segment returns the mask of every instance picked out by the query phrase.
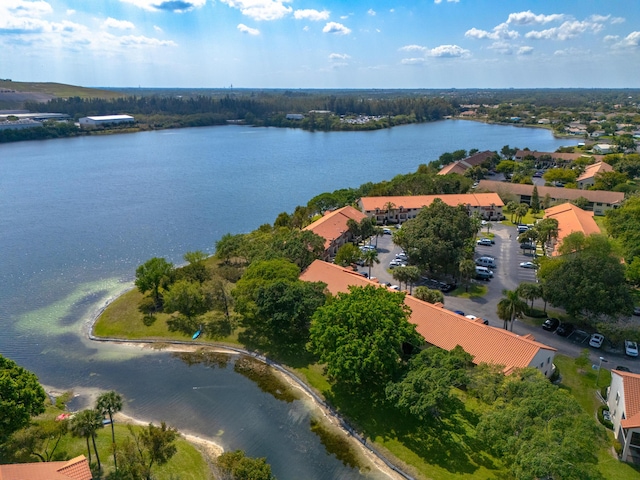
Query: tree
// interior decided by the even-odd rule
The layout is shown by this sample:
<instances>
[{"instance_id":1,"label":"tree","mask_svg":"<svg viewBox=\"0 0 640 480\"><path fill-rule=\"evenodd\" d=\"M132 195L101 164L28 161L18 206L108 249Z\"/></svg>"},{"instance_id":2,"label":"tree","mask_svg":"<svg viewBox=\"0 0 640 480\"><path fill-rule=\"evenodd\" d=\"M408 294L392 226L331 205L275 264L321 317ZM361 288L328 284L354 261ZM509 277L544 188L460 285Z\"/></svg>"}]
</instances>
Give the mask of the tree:
<instances>
[{"instance_id":1,"label":"tree","mask_svg":"<svg viewBox=\"0 0 640 480\"><path fill-rule=\"evenodd\" d=\"M62 439L69 431L69 419L39 419L39 420L13 433L8 441L4 445L6 449L10 445L11 460L20 463L25 463L33 461L33 457L37 457L41 462L48 462L56 459L56 451Z\"/></svg>"},{"instance_id":2,"label":"tree","mask_svg":"<svg viewBox=\"0 0 640 480\"><path fill-rule=\"evenodd\" d=\"M622 173L614 171L604 171L602 172L598 172L595 176L595 182L593 186L593 190L604 190L611 191L615 189L618 185L626 183L629 179L626 173Z\"/></svg>"},{"instance_id":3,"label":"tree","mask_svg":"<svg viewBox=\"0 0 640 480\"><path fill-rule=\"evenodd\" d=\"M597 453L603 438L603 431L568 392L552 384L537 371L531 368L522 370L504 378L504 382L497 387L497 401L483 413L477 427L478 438L497 457L502 459L510 470L510 477L515 479L556 478L571 480L594 480L602 478L596 466L598 462Z\"/></svg>"},{"instance_id":4,"label":"tree","mask_svg":"<svg viewBox=\"0 0 640 480\"><path fill-rule=\"evenodd\" d=\"M571 239L578 238L573 234L566 238L561 248L564 253L569 245L566 245L568 237L576 250L557 258L547 260L538 274L545 285L546 298L552 305L565 308L568 314L573 316L584 315L590 317L608 316L613 317L620 314L628 314L632 311L633 303L628 286L625 282L625 267L614 253L611 245L607 238L602 235L592 235L585 238L583 246Z\"/></svg>"},{"instance_id":5,"label":"tree","mask_svg":"<svg viewBox=\"0 0 640 480\"><path fill-rule=\"evenodd\" d=\"M372 249L368 249L362 253L362 260L364 261L364 265L368 267L368 277L371 278L371 269L374 264L379 264L380 262L377 250Z\"/></svg>"},{"instance_id":6,"label":"tree","mask_svg":"<svg viewBox=\"0 0 640 480\"><path fill-rule=\"evenodd\" d=\"M635 152L637 145L635 141L633 135L624 133L624 134L615 136L613 139L613 144L617 146L618 152L623 152L630 151Z\"/></svg>"},{"instance_id":7,"label":"tree","mask_svg":"<svg viewBox=\"0 0 640 480\"><path fill-rule=\"evenodd\" d=\"M415 266L410 265L410 266L403 267L405 274L405 285L409 285L409 293L411 294L413 290L413 286L421 277L421 271Z\"/></svg>"},{"instance_id":8,"label":"tree","mask_svg":"<svg viewBox=\"0 0 640 480\"><path fill-rule=\"evenodd\" d=\"M88 451L89 464L92 464L91 448L90 450L89 439L91 437L99 471L101 468L101 464L95 440L96 434L98 430L104 427L102 421L103 417L100 411L93 409L87 409L76 414L72 419L70 423L70 429L73 435L81 438L85 438Z\"/></svg>"},{"instance_id":9,"label":"tree","mask_svg":"<svg viewBox=\"0 0 640 480\"><path fill-rule=\"evenodd\" d=\"M152 468L156 465L164 465L178 452L175 443L179 435L176 429L169 427L163 421L159 427L150 424L139 433L129 424L130 438L126 438L118 455L121 475L125 478L136 480L152 480Z\"/></svg>"},{"instance_id":10,"label":"tree","mask_svg":"<svg viewBox=\"0 0 640 480\"><path fill-rule=\"evenodd\" d=\"M113 415L122 410L123 404L122 398L116 391L109 391L99 396L96 402L96 408L103 416L108 415L110 421L112 437L112 445L114 460L114 466L117 473L117 468L116 447L114 425Z\"/></svg>"},{"instance_id":11,"label":"tree","mask_svg":"<svg viewBox=\"0 0 640 480\"><path fill-rule=\"evenodd\" d=\"M577 176L575 171L570 169L560 168L553 168L546 171L543 175L544 181L551 183L557 182L568 183L575 183Z\"/></svg>"},{"instance_id":12,"label":"tree","mask_svg":"<svg viewBox=\"0 0 640 480\"><path fill-rule=\"evenodd\" d=\"M19 366L15 362L0 355L0 410L1 414L0 429L0 443L4 442L11 434L24 427L29 423L31 417L43 413L45 409L44 404L46 395L35 374Z\"/></svg>"},{"instance_id":13,"label":"tree","mask_svg":"<svg viewBox=\"0 0 640 480\"><path fill-rule=\"evenodd\" d=\"M253 458L245 456L244 452L240 450L230 452L225 452L216 459L215 465L222 475L218 477L230 480L276 480L272 474L270 465L266 462L266 458Z\"/></svg>"},{"instance_id":14,"label":"tree","mask_svg":"<svg viewBox=\"0 0 640 480\"><path fill-rule=\"evenodd\" d=\"M531 304L530 308L533 309L533 303L535 299L542 297L542 285L538 283L523 282L518 286L517 291L519 296L526 300L530 300Z\"/></svg>"},{"instance_id":15,"label":"tree","mask_svg":"<svg viewBox=\"0 0 640 480\"><path fill-rule=\"evenodd\" d=\"M542 201L542 207L545 209L551 208L550 207L552 203L551 195L548 192L544 197Z\"/></svg>"},{"instance_id":16,"label":"tree","mask_svg":"<svg viewBox=\"0 0 640 480\"><path fill-rule=\"evenodd\" d=\"M362 258L363 252L355 245L351 243L346 243L339 248L336 254L335 261L336 264L345 267L347 267L357 262ZM377 254L378 253L374 251Z\"/></svg>"},{"instance_id":17,"label":"tree","mask_svg":"<svg viewBox=\"0 0 640 480\"><path fill-rule=\"evenodd\" d=\"M537 186L534 185L534 186L531 199L531 207L532 213L537 214L541 209L540 199L539 196Z\"/></svg>"},{"instance_id":18,"label":"tree","mask_svg":"<svg viewBox=\"0 0 640 480\"><path fill-rule=\"evenodd\" d=\"M138 267L136 270L136 276L135 285L143 295L148 291L152 291L152 297L157 308L162 305L162 300L159 288L164 287L168 284L174 268L172 264L168 262L163 258L154 257Z\"/></svg>"},{"instance_id":19,"label":"tree","mask_svg":"<svg viewBox=\"0 0 640 480\"><path fill-rule=\"evenodd\" d=\"M388 224L391 218L394 214L396 209L396 205L392 202L390 201L385 204L384 208L386 212L385 223L386 224Z\"/></svg>"},{"instance_id":20,"label":"tree","mask_svg":"<svg viewBox=\"0 0 640 480\"><path fill-rule=\"evenodd\" d=\"M211 273L205 264L205 260L207 259L207 255L203 252L198 250L199 251L188 252L184 254L183 259L189 263L177 271L179 278L183 278L193 282L203 283L206 281L211 279Z\"/></svg>"},{"instance_id":21,"label":"tree","mask_svg":"<svg viewBox=\"0 0 640 480\"><path fill-rule=\"evenodd\" d=\"M265 339L270 344L289 351L298 350L304 347L309 338L309 328L313 313L326 302L325 290L326 284L319 282L277 280L260 287L256 293L256 307L255 314L245 317L243 324L247 331L242 333L251 336L254 341Z\"/></svg>"},{"instance_id":22,"label":"tree","mask_svg":"<svg viewBox=\"0 0 640 480\"><path fill-rule=\"evenodd\" d=\"M504 174L506 178L509 178L515 171L518 167L518 163L512 160L501 160L496 167L496 172Z\"/></svg>"},{"instance_id":23,"label":"tree","mask_svg":"<svg viewBox=\"0 0 640 480\"><path fill-rule=\"evenodd\" d=\"M164 309L165 313L171 313L177 311L186 318L190 325L193 323L194 319L208 311L212 305L212 301L211 297L205 289L200 284L186 280L180 280L172 285L169 291L165 295L165 302Z\"/></svg>"},{"instance_id":24,"label":"tree","mask_svg":"<svg viewBox=\"0 0 640 480\"><path fill-rule=\"evenodd\" d=\"M276 256L282 257L297 265L302 270L306 268L315 260L321 258L324 253L324 238L308 230L281 228L276 231L271 240L270 249L274 252Z\"/></svg>"},{"instance_id":25,"label":"tree","mask_svg":"<svg viewBox=\"0 0 640 480\"><path fill-rule=\"evenodd\" d=\"M626 199L620 208L607 211L605 219L605 224L608 234L621 243L624 253L624 257L627 262L631 262L635 256L640 256L640 222L637 221L640 216L640 196L636 195Z\"/></svg>"},{"instance_id":26,"label":"tree","mask_svg":"<svg viewBox=\"0 0 640 480\"><path fill-rule=\"evenodd\" d=\"M460 388L468 383L469 379L468 371L472 368L472 356L464 351L459 345L449 352L434 346L423 350L410 361L408 373L398 382L389 384L385 390L387 399L394 403L397 408L410 414L423 421L433 416L437 416L439 411L452 401L451 392L452 387Z\"/></svg>"},{"instance_id":27,"label":"tree","mask_svg":"<svg viewBox=\"0 0 640 480\"><path fill-rule=\"evenodd\" d=\"M245 238L245 234L239 234L233 235L229 233L224 235L217 241L215 246L216 250L216 254L225 264L229 264L232 258L242 258L246 260L242 252L242 248Z\"/></svg>"},{"instance_id":28,"label":"tree","mask_svg":"<svg viewBox=\"0 0 640 480\"><path fill-rule=\"evenodd\" d=\"M517 224L520 224L524 216L528 213L529 209L528 205L524 203L520 203L522 204L519 204L515 211L516 221Z\"/></svg>"},{"instance_id":29,"label":"tree","mask_svg":"<svg viewBox=\"0 0 640 480\"><path fill-rule=\"evenodd\" d=\"M509 290L505 289L501 292L504 298L497 303L497 316L504 321L504 327L505 331L510 321L512 331L514 321L517 317L523 314L527 307L526 303L520 299L519 294L517 290Z\"/></svg>"},{"instance_id":30,"label":"tree","mask_svg":"<svg viewBox=\"0 0 640 480\"><path fill-rule=\"evenodd\" d=\"M510 214L510 219L511 223L514 223L514 215L516 210L518 206L517 202L513 201L508 201L504 208L504 211Z\"/></svg>"},{"instance_id":31,"label":"tree","mask_svg":"<svg viewBox=\"0 0 640 480\"><path fill-rule=\"evenodd\" d=\"M418 299L432 304L439 303L444 304L444 294L440 290L432 289L422 286L420 286L415 289L413 296ZM474 272L475 270L475 263L474 265Z\"/></svg>"},{"instance_id":32,"label":"tree","mask_svg":"<svg viewBox=\"0 0 640 480\"><path fill-rule=\"evenodd\" d=\"M405 354L403 348L407 345L415 348L423 343L421 336L415 331L416 326L408 322L409 309L404 303L404 294L390 291L386 288L369 285L364 287L349 287L349 293L339 293L336 298L317 310L313 316L308 347L314 353L319 356L320 362L326 364L326 370L331 381L357 389L366 388L380 391L382 387L400 371L404 362Z\"/></svg>"},{"instance_id":33,"label":"tree","mask_svg":"<svg viewBox=\"0 0 640 480\"><path fill-rule=\"evenodd\" d=\"M537 235L537 240L541 246L544 254L546 257L548 247L551 241L558 237L559 229L559 225L557 219L553 218L545 218L537 222L533 228L534 231Z\"/></svg>"},{"instance_id":34,"label":"tree","mask_svg":"<svg viewBox=\"0 0 640 480\"><path fill-rule=\"evenodd\" d=\"M625 271L625 277L628 282L632 285L636 286L636 287L640 285L640 257L635 256L631 262L627 267Z\"/></svg>"},{"instance_id":35,"label":"tree","mask_svg":"<svg viewBox=\"0 0 640 480\"><path fill-rule=\"evenodd\" d=\"M476 274L476 265L474 261L470 259L465 259L460 262L459 266L459 270L461 279L465 284L465 291L468 292L469 290L469 284L471 280Z\"/></svg>"}]
</instances>

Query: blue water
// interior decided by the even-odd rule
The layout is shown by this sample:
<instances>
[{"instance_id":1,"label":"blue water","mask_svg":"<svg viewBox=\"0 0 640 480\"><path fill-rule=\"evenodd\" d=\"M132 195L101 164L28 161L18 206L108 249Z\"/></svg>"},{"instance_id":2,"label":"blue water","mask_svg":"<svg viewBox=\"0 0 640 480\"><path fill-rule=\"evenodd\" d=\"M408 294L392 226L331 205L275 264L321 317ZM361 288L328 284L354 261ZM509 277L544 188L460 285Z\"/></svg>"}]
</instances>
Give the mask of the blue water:
<instances>
[{"instance_id":1,"label":"blue water","mask_svg":"<svg viewBox=\"0 0 640 480\"><path fill-rule=\"evenodd\" d=\"M0 328L0 352L36 373L44 384L65 388L76 386L119 390L126 398L128 413L216 438L227 448L241 448L256 456L267 456L279 480L301 478L310 479L361 478L360 474L329 456L308 428L310 411L302 402L287 404L270 397L230 368L189 367L167 354L145 354L118 346L98 344L85 339L83 325L106 300L132 283L136 266L157 255L179 264L185 251L213 252L215 243L225 233L249 232L264 223L272 223L281 211L291 212L317 194L415 171L419 164L435 160L444 152L460 149L499 150L504 146L550 151L577 141L555 139L545 130L451 120L371 132L313 133L297 130L235 126L186 129L0 145ZM193 386L211 385L215 388L193 390Z\"/></svg>"}]
</instances>

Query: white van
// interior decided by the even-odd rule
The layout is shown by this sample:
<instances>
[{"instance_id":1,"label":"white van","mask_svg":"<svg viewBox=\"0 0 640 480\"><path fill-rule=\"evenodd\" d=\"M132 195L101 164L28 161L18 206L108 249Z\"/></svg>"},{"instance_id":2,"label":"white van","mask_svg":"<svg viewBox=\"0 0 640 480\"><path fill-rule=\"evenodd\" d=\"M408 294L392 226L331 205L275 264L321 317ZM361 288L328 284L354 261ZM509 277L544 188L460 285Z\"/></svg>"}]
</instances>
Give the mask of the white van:
<instances>
[{"instance_id":1,"label":"white van","mask_svg":"<svg viewBox=\"0 0 640 480\"><path fill-rule=\"evenodd\" d=\"M476 265L479 266L485 267L496 268L496 264L494 259L490 257L484 257L484 256L475 260Z\"/></svg>"},{"instance_id":2,"label":"white van","mask_svg":"<svg viewBox=\"0 0 640 480\"><path fill-rule=\"evenodd\" d=\"M476 277L480 279L484 279L487 280L493 277L493 272L487 268L482 266L476 266Z\"/></svg>"}]
</instances>

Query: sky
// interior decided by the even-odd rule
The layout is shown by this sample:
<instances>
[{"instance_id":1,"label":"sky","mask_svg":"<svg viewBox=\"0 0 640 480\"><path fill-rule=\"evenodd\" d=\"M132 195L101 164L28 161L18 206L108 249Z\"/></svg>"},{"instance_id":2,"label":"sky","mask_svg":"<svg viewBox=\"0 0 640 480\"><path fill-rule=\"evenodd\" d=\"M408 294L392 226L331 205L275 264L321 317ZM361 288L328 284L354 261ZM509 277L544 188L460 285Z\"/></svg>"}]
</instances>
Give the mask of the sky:
<instances>
[{"instance_id":1,"label":"sky","mask_svg":"<svg viewBox=\"0 0 640 480\"><path fill-rule=\"evenodd\" d=\"M58 82L90 87L289 88L640 88L640 0L401 0L391 1L359 0L0 0L0 78L18 81Z\"/></svg>"}]
</instances>

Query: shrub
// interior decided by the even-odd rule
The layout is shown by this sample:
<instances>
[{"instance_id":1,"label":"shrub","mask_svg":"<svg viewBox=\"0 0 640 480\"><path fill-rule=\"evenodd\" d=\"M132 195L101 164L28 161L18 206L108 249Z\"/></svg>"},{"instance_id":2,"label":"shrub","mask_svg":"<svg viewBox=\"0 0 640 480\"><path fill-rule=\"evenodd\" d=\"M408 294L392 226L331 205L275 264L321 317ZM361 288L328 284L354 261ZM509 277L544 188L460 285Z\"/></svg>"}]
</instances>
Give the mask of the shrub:
<instances>
[{"instance_id":1,"label":"shrub","mask_svg":"<svg viewBox=\"0 0 640 480\"><path fill-rule=\"evenodd\" d=\"M608 406L606 405L601 405L598 409L598 414L597 414L599 422L607 428L611 430L613 430L613 424L610 420L605 420L603 415L603 411L607 410L608 412Z\"/></svg>"}]
</instances>

